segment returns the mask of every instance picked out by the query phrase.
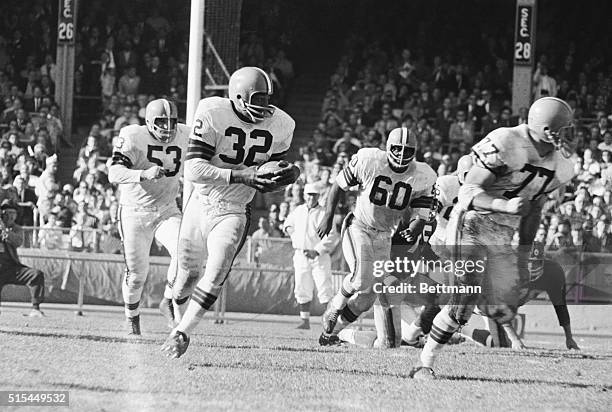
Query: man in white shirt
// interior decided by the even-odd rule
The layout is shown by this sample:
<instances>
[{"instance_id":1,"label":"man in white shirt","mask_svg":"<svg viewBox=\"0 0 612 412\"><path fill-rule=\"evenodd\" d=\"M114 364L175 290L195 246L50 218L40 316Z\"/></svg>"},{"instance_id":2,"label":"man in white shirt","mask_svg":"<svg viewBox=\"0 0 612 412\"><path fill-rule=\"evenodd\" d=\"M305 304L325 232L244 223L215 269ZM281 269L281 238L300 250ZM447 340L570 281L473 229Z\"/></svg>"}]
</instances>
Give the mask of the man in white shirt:
<instances>
[{"instance_id":1,"label":"man in white shirt","mask_svg":"<svg viewBox=\"0 0 612 412\"><path fill-rule=\"evenodd\" d=\"M603 139L604 141L600 143L597 147L600 151L608 151L612 152L612 132L610 131L606 131L603 135Z\"/></svg>"},{"instance_id":2,"label":"man in white shirt","mask_svg":"<svg viewBox=\"0 0 612 412\"><path fill-rule=\"evenodd\" d=\"M335 229L321 239L318 235L316 229L323 219L325 209L319 205L319 188L314 184L306 184L304 190L305 202L288 215L283 227L285 231L291 238L295 253L293 258L295 270L295 287L294 292L296 300L300 307L300 317L302 322L297 329L310 329L309 319L310 315L310 304L313 297L313 290L315 286L318 292L318 298L321 303L326 305L334 294L331 279L331 259L330 254L338 243L338 235Z\"/></svg>"}]
</instances>

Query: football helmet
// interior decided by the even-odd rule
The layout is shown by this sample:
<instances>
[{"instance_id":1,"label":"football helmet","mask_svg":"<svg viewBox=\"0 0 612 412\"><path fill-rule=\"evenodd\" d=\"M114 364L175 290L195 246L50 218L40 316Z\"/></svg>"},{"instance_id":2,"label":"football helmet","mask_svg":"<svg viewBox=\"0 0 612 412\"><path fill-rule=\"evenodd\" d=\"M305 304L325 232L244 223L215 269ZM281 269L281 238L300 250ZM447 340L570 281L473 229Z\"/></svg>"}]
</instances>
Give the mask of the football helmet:
<instances>
[{"instance_id":1,"label":"football helmet","mask_svg":"<svg viewBox=\"0 0 612 412\"><path fill-rule=\"evenodd\" d=\"M256 67L244 67L235 71L231 76L229 80L228 91L230 100L234 103L234 108L253 122L259 122L270 116L274 113L275 107L269 104L269 99L273 92L273 85L271 79L265 71Z\"/></svg>"},{"instance_id":2,"label":"football helmet","mask_svg":"<svg viewBox=\"0 0 612 412\"><path fill-rule=\"evenodd\" d=\"M457 167L457 174L460 184L463 184L466 176L473 164L473 160L471 156L469 155L464 155L458 160Z\"/></svg>"},{"instance_id":3,"label":"football helmet","mask_svg":"<svg viewBox=\"0 0 612 412\"><path fill-rule=\"evenodd\" d=\"M551 144L566 157L570 157L575 150L576 143L575 140L573 120L573 111L569 104L562 100L554 97L544 97L535 101L531 106L528 113L528 127L531 135L534 139Z\"/></svg>"},{"instance_id":4,"label":"football helmet","mask_svg":"<svg viewBox=\"0 0 612 412\"><path fill-rule=\"evenodd\" d=\"M417 139L415 134L409 129L405 127L401 127L392 130L387 137L386 147L387 157L390 164L394 169L404 170L407 169L410 163L415 157L417 146Z\"/></svg>"},{"instance_id":5,"label":"football helmet","mask_svg":"<svg viewBox=\"0 0 612 412\"><path fill-rule=\"evenodd\" d=\"M163 98L154 100L148 103L146 107L145 116L146 125L149 132L155 139L165 143L171 142L176 136L178 120L178 112L176 104L169 100Z\"/></svg>"}]
</instances>

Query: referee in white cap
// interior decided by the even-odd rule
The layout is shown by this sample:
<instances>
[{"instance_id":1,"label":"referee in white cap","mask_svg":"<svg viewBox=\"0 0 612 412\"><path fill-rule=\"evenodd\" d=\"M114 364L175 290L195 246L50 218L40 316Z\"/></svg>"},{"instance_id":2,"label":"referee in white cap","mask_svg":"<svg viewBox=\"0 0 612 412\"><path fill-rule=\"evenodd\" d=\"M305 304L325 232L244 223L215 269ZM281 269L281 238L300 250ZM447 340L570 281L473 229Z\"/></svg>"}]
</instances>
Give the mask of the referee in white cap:
<instances>
[{"instance_id":1,"label":"referee in white cap","mask_svg":"<svg viewBox=\"0 0 612 412\"><path fill-rule=\"evenodd\" d=\"M285 231L291 238L295 253L293 258L295 271L295 286L294 293L300 308L300 317L302 322L297 329L309 329L310 307L313 296L313 290L315 286L318 292L318 299L320 303L325 304L334 296L331 279L331 259L330 254L339 242L338 233L334 230L322 239L318 237L316 229L323 219L324 208L319 205L319 191L317 186L313 184L306 184L304 188L305 203L297 207L286 219L283 227Z\"/></svg>"}]
</instances>

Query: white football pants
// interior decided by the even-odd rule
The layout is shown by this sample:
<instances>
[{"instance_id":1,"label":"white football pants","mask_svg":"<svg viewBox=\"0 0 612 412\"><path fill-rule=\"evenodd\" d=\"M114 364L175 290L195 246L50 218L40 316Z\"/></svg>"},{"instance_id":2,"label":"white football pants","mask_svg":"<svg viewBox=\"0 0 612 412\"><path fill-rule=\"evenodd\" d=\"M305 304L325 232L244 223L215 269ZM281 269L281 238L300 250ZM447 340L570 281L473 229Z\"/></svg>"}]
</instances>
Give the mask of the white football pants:
<instances>
[{"instance_id":1,"label":"white football pants","mask_svg":"<svg viewBox=\"0 0 612 412\"><path fill-rule=\"evenodd\" d=\"M119 206L119 227L124 249L124 254L126 269L122 285L122 291L125 304L126 316L131 317L139 315L139 305L143 289L149 270L149 256L152 243L155 237L169 252L171 260L167 275L168 282L175 278L177 263L177 251L178 237L181 220L181 214L175 203L161 207L137 207Z\"/></svg>"}]
</instances>

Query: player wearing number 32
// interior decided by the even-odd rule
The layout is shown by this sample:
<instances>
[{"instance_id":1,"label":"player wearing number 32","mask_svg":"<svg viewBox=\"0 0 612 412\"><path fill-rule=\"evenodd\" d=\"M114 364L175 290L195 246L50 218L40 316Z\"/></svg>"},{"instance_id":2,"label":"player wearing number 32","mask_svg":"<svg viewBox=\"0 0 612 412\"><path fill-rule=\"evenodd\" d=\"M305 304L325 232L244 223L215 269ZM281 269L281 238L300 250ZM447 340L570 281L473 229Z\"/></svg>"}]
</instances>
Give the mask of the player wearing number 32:
<instances>
[{"instance_id":1,"label":"player wearing number 32","mask_svg":"<svg viewBox=\"0 0 612 412\"><path fill-rule=\"evenodd\" d=\"M146 126L130 125L122 128L113 149L112 165L109 170L109 182L119 185L120 197L120 207L119 212L120 232L123 242L126 267L122 288L129 331L130 334L140 335L139 308L140 299L149 269L149 255L152 242L154 237L167 249L171 257L168 275L168 282L174 279L176 270L177 246L181 215L176 202L190 131L186 125L178 123L177 108L173 102L165 99L158 99L150 102L146 108ZM166 316L171 307L171 288L167 284L160 308Z\"/></svg>"},{"instance_id":2,"label":"player wearing number 32","mask_svg":"<svg viewBox=\"0 0 612 412\"><path fill-rule=\"evenodd\" d=\"M430 219L434 206L433 190L437 175L427 164L413 160L417 149L416 135L408 129L402 126L391 131L387 139L386 152L377 148L368 148L360 149L336 180L330 191L326 213L318 229L318 236L322 237L331 231L334 211L339 199L340 189L347 190L352 186L361 186L354 213L349 213L343 224L342 237L343 252L351 273L346 276L339 291L330 302L323 316L323 332L319 340L320 345L329 345L338 342L338 334L343 328L357 319L359 315L370 309L376 298L373 288L374 281L373 266L375 261L390 260L392 237L401 220L408 222L412 213L426 221Z\"/></svg>"},{"instance_id":3,"label":"player wearing number 32","mask_svg":"<svg viewBox=\"0 0 612 412\"><path fill-rule=\"evenodd\" d=\"M502 323L512 321L519 303L519 286L529 280L527 265L529 253L540 220L541 208L548 194L561 188L574 177L573 162L569 159L575 146L573 131L573 111L565 101L552 97L544 97L534 102L529 110L527 123L515 127L496 129L472 148L473 165L467 174L459 192L457 205L451 213L446 232L446 245L453 247L453 259L466 261L487 260L484 273L473 272L453 278L461 285L482 285L482 294L453 294L447 306L435 316L429 337L421 355L421 365L413 370L414 378L430 378L434 376L432 367L438 352L460 326L467 322L477 303L484 314ZM516 251L510 246L514 233L519 230L519 247Z\"/></svg>"},{"instance_id":4,"label":"player wearing number 32","mask_svg":"<svg viewBox=\"0 0 612 412\"><path fill-rule=\"evenodd\" d=\"M296 122L286 113L268 103L273 91L270 77L262 70L255 67L244 67L231 74L228 87L229 98L211 97L201 100L196 110L185 167L185 179L193 183L194 189L185 204L179 244L179 266L176 280L173 285L175 313L181 320L161 348L168 356L178 358L185 352L189 343L188 336L204 314L214 303L247 236L250 216L248 206L257 190L264 192L275 190L295 181L299 175L295 166L289 165L273 172L258 171L257 167L265 162L283 160L291 143ZM206 267L201 270L207 252Z\"/></svg>"}]
</instances>

